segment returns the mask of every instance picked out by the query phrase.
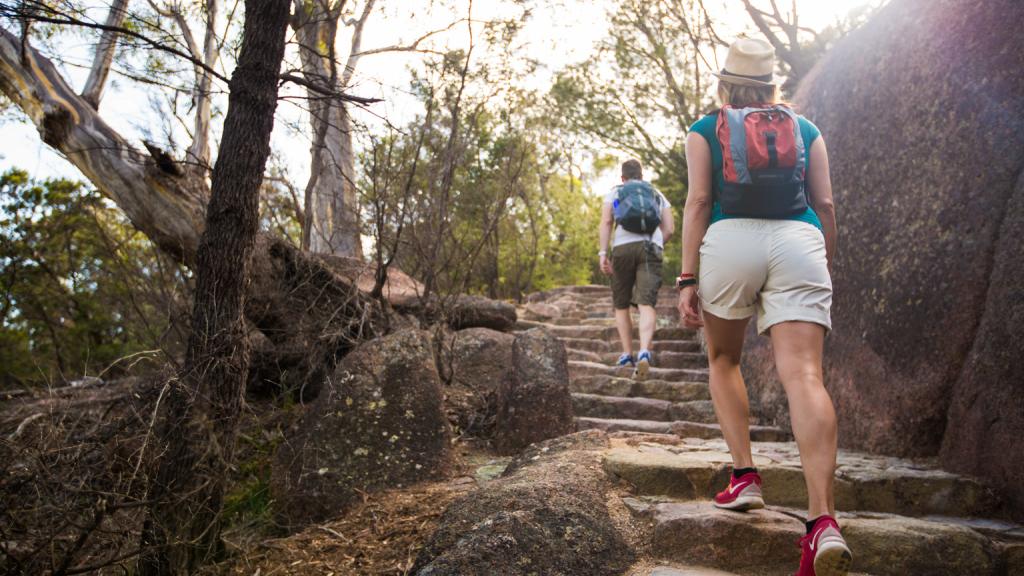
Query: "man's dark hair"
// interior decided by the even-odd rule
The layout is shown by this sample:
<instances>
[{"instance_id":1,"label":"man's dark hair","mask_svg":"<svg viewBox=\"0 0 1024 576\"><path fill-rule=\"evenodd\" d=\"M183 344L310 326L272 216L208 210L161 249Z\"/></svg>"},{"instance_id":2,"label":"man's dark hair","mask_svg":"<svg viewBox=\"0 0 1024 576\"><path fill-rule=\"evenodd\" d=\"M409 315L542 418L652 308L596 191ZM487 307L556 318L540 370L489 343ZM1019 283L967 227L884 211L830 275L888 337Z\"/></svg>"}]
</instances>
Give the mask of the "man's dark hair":
<instances>
[{"instance_id":1,"label":"man's dark hair","mask_svg":"<svg viewBox=\"0 0 1024 576\"><path fill-rule=\"evenodd\" d=\"M624 179L629 180L642 180L643 175L642 172L642 167L639 161L635 159L631 159L623 162L621 169L621 174Z\"/></svg>"}]
</instances>

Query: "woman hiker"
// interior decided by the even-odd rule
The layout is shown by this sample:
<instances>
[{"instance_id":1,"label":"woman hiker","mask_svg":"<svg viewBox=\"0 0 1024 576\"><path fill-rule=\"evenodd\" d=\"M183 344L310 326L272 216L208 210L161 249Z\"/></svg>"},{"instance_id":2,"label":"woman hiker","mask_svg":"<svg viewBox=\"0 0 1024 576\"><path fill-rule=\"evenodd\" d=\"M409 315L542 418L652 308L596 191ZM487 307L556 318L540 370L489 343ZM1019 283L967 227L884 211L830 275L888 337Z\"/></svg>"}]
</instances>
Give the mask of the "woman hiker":
<instances>
[{"instance_id":1,"label":"woman hiker","mask_svg":"<svg viewBox=\"0 0 1024 576\"><path fill-rule=\"evenodd\" d=\"M699 119L690 129L686 142L689 187L685 207L679 306L682 322L691 327L704 326L707 341L711 392L716 414L734 463L729 485L714 498L715 507L741 511L764 507L760 477L752 459L749 431L749 402L739 363L749 318L756 315L757 333L770 335L778 375L788 397L792 428L800 453L809 499L805 536L800 539L802 554L797 576L841 576L847 574L852 557L835 518L833 486L837 449L837 425L833 403L823 384L822 362L824 337L829 329L832 292L830 269L835 251L837 233L826 146L816 126L779 101L778 85L773 82L774 48L762 40L742 39L731 44L717 87L723 109Z\"/></svg>"}]
</instances>

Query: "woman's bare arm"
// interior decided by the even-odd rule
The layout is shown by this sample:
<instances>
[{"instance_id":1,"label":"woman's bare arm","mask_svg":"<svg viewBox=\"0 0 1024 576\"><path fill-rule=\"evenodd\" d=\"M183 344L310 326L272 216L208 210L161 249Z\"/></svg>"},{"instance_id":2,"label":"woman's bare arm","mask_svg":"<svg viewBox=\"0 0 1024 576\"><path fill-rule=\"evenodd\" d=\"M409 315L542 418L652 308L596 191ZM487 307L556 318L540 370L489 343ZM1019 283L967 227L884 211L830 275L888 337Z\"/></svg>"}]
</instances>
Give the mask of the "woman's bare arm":
<instances>
[{"instance_id":1,"label":"woman's bare arm","mask_svg":"<svg viewBox=\"0 0 1024 576\"><path fill-rule=\"evenodd\" d=\"M821 221L826 245L826 253L830 271L834 260L837 242L837 229L835 209L831 185L827 150L823 137L819 137L812 143L810 158L810 164L807 179L811 205Z\"/></svg>"},{"instance_id":2,"label":"woman's bare arm","mask_svg":"<svg viewBox=\"0 0 1024 576\"><path fill-rule=\"evenodd\" d=\"M685 148L688 173L688 190L683 215L682 250L682 273L696 274L699 261L699 249L709 224L712 203L711 184L711 154L708 142L699 134L692 132L687 137Z\"/></svg>"},{"instance_id":3,"label":"woman's bare arm","mask_svg":"<svg viewBox=\"0 0 1024 576\"><path fill-rule=\"evenodd\" d=\"M699 250L708 229L712 204L711 181L711 159L709 143L700 135L691 131L686 140L686 155L688 170L688 191L683 216L682 247L682 273L695 275L699 264ZM680 290L678 307L681 321L685 326L698 327L703 325L702 315L697 290L691 285Z\"/></svg>"}]
</instances>

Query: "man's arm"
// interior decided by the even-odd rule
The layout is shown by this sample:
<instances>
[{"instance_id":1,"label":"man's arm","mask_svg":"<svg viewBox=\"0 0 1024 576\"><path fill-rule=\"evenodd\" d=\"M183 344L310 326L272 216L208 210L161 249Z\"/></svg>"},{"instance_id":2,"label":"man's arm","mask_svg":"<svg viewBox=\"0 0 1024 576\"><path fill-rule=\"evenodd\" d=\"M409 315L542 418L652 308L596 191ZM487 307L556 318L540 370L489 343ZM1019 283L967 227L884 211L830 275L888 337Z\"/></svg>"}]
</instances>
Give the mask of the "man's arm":
<instances>
[{"instance_id":1,"label":"man's arm","mask_svg":"<svg viewBox=\"0 0 1024 576\"><path fill-rule=\"evenodd\" d=\"M603 203L601 221L599 227L599 235L600 265L601 270L606 274L611 274L611 268L610 261L607 254L609 247L609 241L611 236L613 221L612 207L610 203Z\"/></svg>"},{"instance_id":2,"label":"man's arm","mask_svg":"<svg viewBox=\"0 0 1024 576\"><path fill-rule=\"evenodd\" d=\"M674 232L674 216L670 205L666 203L665 207L662 209L660 229L663 235L663 241L666 245Z\"/></svg>"}]
</instances>

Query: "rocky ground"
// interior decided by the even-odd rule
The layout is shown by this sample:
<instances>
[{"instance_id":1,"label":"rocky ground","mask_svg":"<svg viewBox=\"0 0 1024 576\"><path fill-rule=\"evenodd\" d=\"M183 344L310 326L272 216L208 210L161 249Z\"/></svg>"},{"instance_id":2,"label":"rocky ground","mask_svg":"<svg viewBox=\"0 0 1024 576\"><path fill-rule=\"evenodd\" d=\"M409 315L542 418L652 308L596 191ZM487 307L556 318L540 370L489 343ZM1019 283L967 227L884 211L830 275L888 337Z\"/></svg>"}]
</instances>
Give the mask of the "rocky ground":
<instances>
[{"instance_id":1,"label":"rocky ground","mask_svg":"<svg viewBox=\"0 0 1024 576\"><path fill-rule=\"evenodd\" d=\"M636 563L627 573L636 576L662 576L748 574L792 574L798 563L805 493L796 446L785 429L759 426L753 421L755 458L764 478L768 509L742 514L713 509L709 498L727 482L730 458L716 424L707 386L706 363L697 333L675 327L674 293L663 290L659 328L655 338L655 366L647 382L635 382L626 371L610 367L619 353L607 287L580 286L535 295L521 313L521 327L546 326L560 337L567 348L576 419L580 429L593 428L613 432L601 457L604 472L632 492L621 500L650 535L640 547ZM938 470L931 462L899 459L841 450L835 490L840 523L854 553L854 567L859 573L876 575L939 574L987 575L1024 574L1024 527L1005 520L1003 503L979 480Z\"/></svg>"}]
</instances>

